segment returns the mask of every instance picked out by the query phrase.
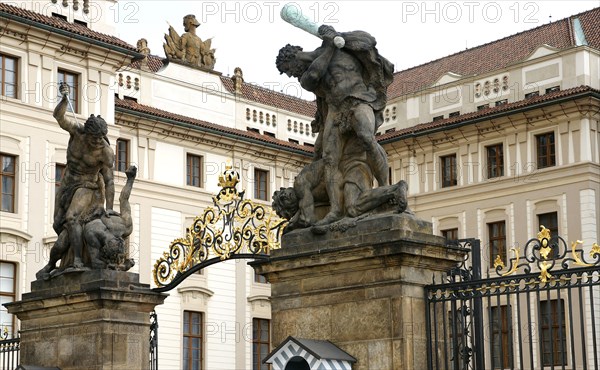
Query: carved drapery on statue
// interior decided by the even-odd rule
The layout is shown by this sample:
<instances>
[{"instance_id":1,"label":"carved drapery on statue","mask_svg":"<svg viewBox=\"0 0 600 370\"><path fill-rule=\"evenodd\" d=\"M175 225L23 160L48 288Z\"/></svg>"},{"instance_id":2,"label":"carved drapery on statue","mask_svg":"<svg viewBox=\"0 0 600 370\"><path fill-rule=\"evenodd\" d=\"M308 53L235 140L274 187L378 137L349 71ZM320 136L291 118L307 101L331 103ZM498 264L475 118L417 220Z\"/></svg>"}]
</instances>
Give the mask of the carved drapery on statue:
<instances>
[{"instance_id":1,"label":"carved drapery on statue","mask_svg":"<svg viewBox=\"0 0 600 370\"><path fill-rule=\"evenodd\" d=\"M210 70L214 69L215 61L215 49L211 49L212 38L204 41L196 34L196 29L201 25L191 13L183 18L184 34L180 36L174 28L169 25L169 30L165 36L165 42L163 46L166 56L168 60Z\"/></svg>"}]
</instances>

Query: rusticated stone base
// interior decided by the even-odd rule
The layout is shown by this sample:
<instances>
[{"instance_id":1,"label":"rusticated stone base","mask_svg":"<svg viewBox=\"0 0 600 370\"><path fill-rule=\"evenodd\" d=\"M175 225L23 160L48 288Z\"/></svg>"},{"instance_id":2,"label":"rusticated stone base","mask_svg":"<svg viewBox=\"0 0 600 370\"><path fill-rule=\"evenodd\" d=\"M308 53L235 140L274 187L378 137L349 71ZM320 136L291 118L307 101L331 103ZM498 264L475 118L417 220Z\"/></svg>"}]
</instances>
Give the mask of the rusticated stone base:
<instances>
[{"instance_id":1,"label":"rusticated stone base","mask_svg":"<svg viewBox=\"0 0 600 370\"><path fill-rule=\"evenodd\" d=\"M109 369L149 369L149 314L156 305L162 304L167 295L152 292L147 284L139 284L139 275L134 273L106 270L95 270L83 272L64 274L47 281L32 281L32 292L24 294L22 300L6 305L9 312L15 314L21 321L21 364L45 367L58 367L63 370L74 369L104 370Z\"/></svg>"},{"instance_id":2,"label":"rusticated stone base","mask_svg":"<svg viewBox=\"0 0 600 370\"><path fill-rule=\"evenodd\" d=\"M356 226L345 231L333 231L323 236L313 235L310 230L298 230L284 236L282 249L273 251L268 261L252 263L258 273L265 275L272 285L272 318L273 346L277 345L290 335L299 338L329 340L359 360L352 369L403 370L426 369L425 303L423 286L431 283L434 274L448 270L463 258L463 252L445 247L444 238L432 235L431 224L406 214L386 214L372 216L358 222Z\"/></svg>"}]
</instances>

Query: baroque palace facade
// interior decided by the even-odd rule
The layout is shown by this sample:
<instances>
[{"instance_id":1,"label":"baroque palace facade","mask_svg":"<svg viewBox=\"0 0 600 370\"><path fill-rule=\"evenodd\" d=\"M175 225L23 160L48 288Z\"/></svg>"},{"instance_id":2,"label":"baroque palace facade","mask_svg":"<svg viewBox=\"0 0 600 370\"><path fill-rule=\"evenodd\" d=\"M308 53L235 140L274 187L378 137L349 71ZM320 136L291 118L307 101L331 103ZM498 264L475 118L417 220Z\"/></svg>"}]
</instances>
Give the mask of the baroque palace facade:
<instances>
[{"instance_id":1,"label":"baroque palace facade","mask_svg":"<svg viewBox=\"0 0 600 370\"><path fill-rule=\"evenodd\" d=\"M0 3L0 54L2 66L0 136L2 207L0 214L0 295L3 303L18 300L48 258L55 236L52 225L55 190L65 164L68 136L52 117L59 81L71 83L74 114L81 123L91 114L101 114L109 124L109 138L116 155L115 171L117 192L125 183L124 170L132 163L140 170L130 199L135 225L128 244L142 282L153 284L151 273L154 263L174 239L179 238L218 192L217 178L229 162L241 175L240 189L256 203L269 205L272 191L292 184L295 174L311 160L314 135L309 131L315 104L245 83L240 69L230 78L211 70L193 68L152 55L141 41L136 48L115 37L115 25L108 20L86 25L88 2L24 1ZM383 125L377 137L389 155L391 181L408 181L411 207L419 217L433 222L435 232L450 238L480 238L484 271L491 268L498 254L507 264L511 248L535 236L541 223L570 242L582 239L588 248L600 235L600 8L595 9L394 74ZM273 348L269 338L270 319L269 286L242 261L228 261L210 267L184 281L158 309L161 368L260 369L259 361ZM1 324L15 335L19 324L1 308ZM587 303L585 312L600 317L600 304ZM97 1L98 6L109 6L112 1Z\"/></svg>"}]
</instances>

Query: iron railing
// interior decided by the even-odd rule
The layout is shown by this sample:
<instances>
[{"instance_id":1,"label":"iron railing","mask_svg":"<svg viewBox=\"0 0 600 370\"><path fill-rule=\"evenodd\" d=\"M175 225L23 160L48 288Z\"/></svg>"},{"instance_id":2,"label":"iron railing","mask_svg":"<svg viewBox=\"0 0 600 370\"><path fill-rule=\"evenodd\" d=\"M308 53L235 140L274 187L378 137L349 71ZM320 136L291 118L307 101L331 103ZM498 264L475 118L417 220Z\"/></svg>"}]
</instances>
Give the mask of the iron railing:
<instances>
[{"instance_id":1,"label":"iron railing","mask_svg":"<svg viewBox=\"0 0 600 370\"><path fill-rule=\"evenodd\" d=\"M0 341L0 370L15 370L19 364L20 346L20 338L18 337L10 339L7 339L7 335L3 335Z\"/></svg>"},{"instance_id":2,"label":"iron railing","mask_svg":"<svg viewBox=\"0 0 600 370\"><path fill-rule=\"evenodd\" d=\"M150 365L150 370L158 370L158 324L157 315L155 311L150 312L150 338L149 336L150 349L149 353L150 353L149 359Z\"/></svg>"},{"instance_id":3,"label":"iron railing","mask_svg":"<svg viewBox=\"0 0 600 370\"><path fill-rule=\"evenodd\" d=\"M487 369L600 369L600 253L600 249L596 243L588 255L596 261L587 262L579 241L572 243L570 250L562 238L546 235L527 242L521 257L519 250L513 250L514 256L506 269L501 259L496 259L495 267L498 277L483 279L477 273L478 269L474 261L465 262L445 276L442 283L429 285L425 288L428 355L428 370ZM471 250L471 257L479 256L479 241L464 240L457 244Z\"/></svg>"}]
</instances>

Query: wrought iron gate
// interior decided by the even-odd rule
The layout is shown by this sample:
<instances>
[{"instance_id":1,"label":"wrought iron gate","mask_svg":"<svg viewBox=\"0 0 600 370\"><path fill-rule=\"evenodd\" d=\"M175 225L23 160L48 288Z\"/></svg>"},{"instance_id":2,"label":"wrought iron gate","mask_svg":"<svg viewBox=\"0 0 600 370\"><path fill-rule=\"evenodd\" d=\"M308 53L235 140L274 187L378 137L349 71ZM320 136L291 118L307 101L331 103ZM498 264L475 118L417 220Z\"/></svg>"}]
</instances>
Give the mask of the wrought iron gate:
<instances>
[{"instance_id":1,"label":"wrought iron gate","mask_svg":"<svg viewBox=\"0 0 600 370\"><path fill-rule=\"evenodd\" d=\"M150 314L150 336L149 340L150 348L150 360L149 358L150 366L150 370L158 370L158 321L156 312L152 311Z\"/></svg>"},{"instance_id":2,"label":"wrought iron gate","mask_svg":"<svg viewBox=\"0 0 600 370\"><path fill-rule=\"evenodd\" d=\"M475 261L465 260L462 265L451 271L444 277L442 283L429 285L425 290L427 306L426 310L428 357L428 370L467 369L600 369L600 249L595 243L588 255L592 262L586 262L581 241L572 242L570 249L561 237L550 237L548 229L543 229L537 237L527 242L521 256L518 248L511 249L514 255L506 268L501 257L496 258L493 268L497 277L481 279L478 260L480 254L479 241L471 239L458 241L459 246L468 249Z\"/></svg>"},{"instance_id":3,"label":"wrought iron gate","mask_svg":"<svg viewBox=\"0 0 600 370\"><path fill-rule=\"evenodd\" d=\"M159 292L166 292L175 288L191 275L214 264L233 259L246 259L259 260L268 258L271 251L281 247L281 237L288 221L277 216L276 212L269 208L244 198L244 191L238 191L239 174L228 164L225 170L219 177L219 185L221 189L217 195L213 196L213 207L207 207L201 215L197 217L187 230L185 236L172 241L167 251L155 262L153 276L156 287L152 291ZM150 315L150 370L158 369L158 325L156 311Z\"/></svg>"},{"instance_id":4,"label":"wrought iron gate","mask_svg":"<svg viewBox=\"0 0 600 370\"><path fill-rule=\"evenodd\" d=\"M16 369L19 364L20 346L20 339L18 336L14 338L8 339L9 333L5 328L0 338L0 370L12 370Z\"/></svg>"}]
</instances>

